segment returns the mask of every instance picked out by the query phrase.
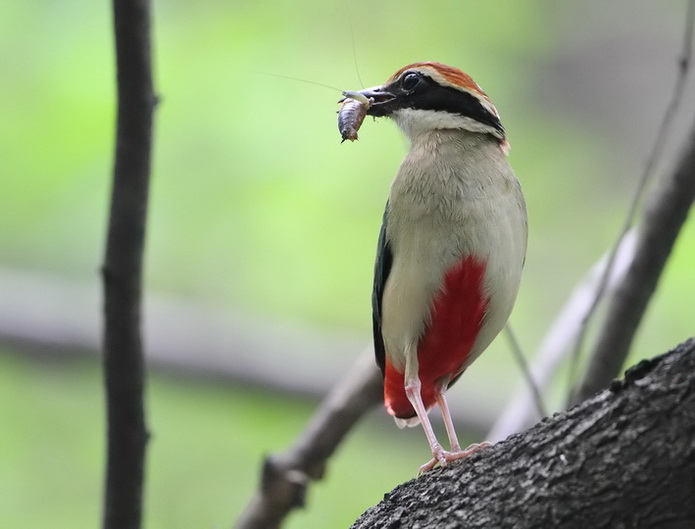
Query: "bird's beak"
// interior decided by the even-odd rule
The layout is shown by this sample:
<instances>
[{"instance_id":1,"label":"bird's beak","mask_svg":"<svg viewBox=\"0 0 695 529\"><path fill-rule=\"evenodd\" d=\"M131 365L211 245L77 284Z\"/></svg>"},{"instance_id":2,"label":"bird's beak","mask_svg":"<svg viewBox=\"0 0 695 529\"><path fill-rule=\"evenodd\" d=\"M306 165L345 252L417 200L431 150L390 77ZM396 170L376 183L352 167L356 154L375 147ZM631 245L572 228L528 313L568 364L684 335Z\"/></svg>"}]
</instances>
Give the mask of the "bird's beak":
<instances>
[{"instance_id":1,"label":"bird's beak","mask_svg":"<svg viewBox=\"0 0 695 529\"><path fill-rule=\"evenodd\" d=\"M364 89L359 91L347 91L343 92L344 98L339 101L340 104L348 98L371 103L367 111L367 115L378 117L388 115L392 110L389 104L395 100L395 95L388 91L384 85Z\"/></svg>"}]
</instances>

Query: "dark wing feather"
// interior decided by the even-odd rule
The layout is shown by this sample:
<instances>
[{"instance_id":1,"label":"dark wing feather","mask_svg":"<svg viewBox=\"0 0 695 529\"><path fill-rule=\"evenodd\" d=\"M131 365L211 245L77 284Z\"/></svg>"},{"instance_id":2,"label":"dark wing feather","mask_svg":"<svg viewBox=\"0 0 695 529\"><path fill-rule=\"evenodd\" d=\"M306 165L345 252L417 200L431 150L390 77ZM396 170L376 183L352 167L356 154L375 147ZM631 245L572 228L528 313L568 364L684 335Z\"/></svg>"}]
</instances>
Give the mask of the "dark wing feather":
<instances>
[{"instance_id":1,"label":"dark wing feather","mask_svg":"<svg viewBox=\"0 0 695 529\"><path fill-rule=\"evenodd\" d=\"M387 202L378 239L377 254L375 263L374 280L372 297L373 329L374 345L376 360L383 373L385 369L385 349L381 331L382 315L382 300L385 285L391 269L393 258L392 252L386 237L387 218L389 211L389 206Z\"/></svg>"}]
</instances>

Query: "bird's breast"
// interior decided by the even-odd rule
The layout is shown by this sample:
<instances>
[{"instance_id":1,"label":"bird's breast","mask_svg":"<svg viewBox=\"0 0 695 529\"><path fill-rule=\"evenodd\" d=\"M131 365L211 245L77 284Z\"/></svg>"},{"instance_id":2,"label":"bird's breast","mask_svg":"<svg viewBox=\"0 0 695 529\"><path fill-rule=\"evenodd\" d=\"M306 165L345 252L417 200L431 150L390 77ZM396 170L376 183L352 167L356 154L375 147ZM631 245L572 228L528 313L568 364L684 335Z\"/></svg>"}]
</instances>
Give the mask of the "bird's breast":
<instances>
[{"instance_id":1,"label":"bird's breast","mask_svg":"<svg viewBox=\"0 0 695 529\"><path fill-rule=\"evenodd\" d=\"M526 249L526 212L520 188L504 157L494 158L494 151L481 159L446 165L437 156L424 163L422 158L432 151L418 152L415 145L404 161L390 192L386 237L393 255L391 270L384 286L381 308L381 329L386 357L385 390L388 401L389 384L394 384L392 394L405 399L402 387L406 365L416 366L418 376L423 384L423 400L436 380L445 376L455 377L483 351L503 327L511 311L518 289Z\"/></svg>"}]
</instances>

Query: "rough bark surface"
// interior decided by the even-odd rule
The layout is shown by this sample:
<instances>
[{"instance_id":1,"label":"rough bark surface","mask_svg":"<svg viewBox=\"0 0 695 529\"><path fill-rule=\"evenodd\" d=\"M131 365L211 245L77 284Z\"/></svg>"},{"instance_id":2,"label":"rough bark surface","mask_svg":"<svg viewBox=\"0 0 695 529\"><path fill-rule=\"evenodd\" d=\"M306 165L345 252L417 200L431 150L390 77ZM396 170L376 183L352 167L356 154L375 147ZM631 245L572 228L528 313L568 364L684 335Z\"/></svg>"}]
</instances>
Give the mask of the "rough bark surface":
<instances>
[{"instance_id":1,"label":"rough bark surface","mask_svg":"<svg viewBox=\"0 0 695 529\"><path fill-rule=\"evenodd\" d=\"M443 469L437 469L398 487L386 495L382 502L367 511L353 524L352 529L497 528L695 528L695 339L690 339L669 353L640 363L626 372L624 380L613 382L610 388L567 411L545 419L532 428Z\"/></svg>"}]
</instances>

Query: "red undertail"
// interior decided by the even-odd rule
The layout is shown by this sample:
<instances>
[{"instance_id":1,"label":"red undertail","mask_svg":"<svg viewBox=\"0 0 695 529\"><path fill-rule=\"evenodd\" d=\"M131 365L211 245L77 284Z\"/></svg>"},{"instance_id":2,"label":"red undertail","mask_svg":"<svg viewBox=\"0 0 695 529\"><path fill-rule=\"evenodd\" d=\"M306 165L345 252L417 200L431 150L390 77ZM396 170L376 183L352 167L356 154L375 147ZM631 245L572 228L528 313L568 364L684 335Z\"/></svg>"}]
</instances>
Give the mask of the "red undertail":
<instances>
[{"instance_id":1,"label":"red undertail","mask_svg":"<svg viewBox=\"0 0 695 529\"><path fill-rule=\"evenodd\" d=\"M442 290L433 300L431 310L431 321L420 340L418 347L419 376L422 386L421 393L427 410L435 404L434 390L436 382L443 377L448 376L454 377L460 374L481 327L489 300L483 291L484 263L473 257L467 257L449 269L445 275ZM391 415L401 418L409 418L417 415L406 396L404 386L404 374L397 371L389 361L386 355L384 390L385 406Z\"/></svg>"}]
</instances>

